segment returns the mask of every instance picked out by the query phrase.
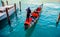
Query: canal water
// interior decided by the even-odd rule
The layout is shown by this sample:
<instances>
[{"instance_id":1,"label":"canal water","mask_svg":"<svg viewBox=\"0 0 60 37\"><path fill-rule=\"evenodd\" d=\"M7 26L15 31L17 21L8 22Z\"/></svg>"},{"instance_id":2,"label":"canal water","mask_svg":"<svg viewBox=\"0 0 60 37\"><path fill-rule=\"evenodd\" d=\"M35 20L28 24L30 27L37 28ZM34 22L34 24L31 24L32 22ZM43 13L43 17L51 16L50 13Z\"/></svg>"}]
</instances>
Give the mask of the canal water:
<instances>
[{"instance_id":1,"label":"canal water","mask_svg":"<svg viewBox=\"0 0 60 37\"><path fill-rule=\"evenodd\" d=\"M24 29L24 23L26 19L26 8L29 7L30 7L33 12L39 5L36 5L30 4L31 5L25 4L22 5L22 9L21 13L18 7L16 11L17 12L17 16L14 14L13 13L10 17L11 23L12 28L13 26L13 31L10 32L10 28L8 24L7 18L1 21L0 22L0 37L60 37L60 20L57 28L56 27L56 21L58 20L58 16L60 12L60 7L59 3L45 3L47 4L43 4L43 7L38 20L37 23L27 30Z\"/></svg>"}]
</instances>

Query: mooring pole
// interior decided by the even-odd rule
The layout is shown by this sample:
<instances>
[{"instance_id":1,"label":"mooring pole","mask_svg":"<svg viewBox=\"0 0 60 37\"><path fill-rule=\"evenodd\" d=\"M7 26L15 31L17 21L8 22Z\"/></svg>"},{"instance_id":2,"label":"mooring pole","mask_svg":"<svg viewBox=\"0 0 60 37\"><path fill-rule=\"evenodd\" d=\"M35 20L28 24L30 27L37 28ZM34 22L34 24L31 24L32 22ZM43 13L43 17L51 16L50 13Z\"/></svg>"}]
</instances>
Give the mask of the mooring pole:
<instances>
[{"instance_id":1,"label":"mooring pole","mask_svg":"<svg viewBox=\"0 0 60 37\"><path fill-rule=\"evenodd\" d=\"M8 5L8 1L6 1L7 6Z\"/></svg>"},{"instance_id":2,"label":"mooring pole","mask_svg":"<svg viewBox=\"0 0 60 37\"><path fill-rule=\"evenodd\" d=\"M17 16L16 7L16 3L14 3L14 7L16 16Z\"/></svg>"},{"instance_id":3,"label":"mooring pole","mask_svg":"<svg viewBox=\"0 0 60 37\"><path fill-rule=\"evenodd\" d=\"M2 1L1 0L2 6L4 6L4 2Z\"/></svg>"},{"instance_id":4,"label":"mooring pole","mask_svg":"<svg viewBox=\"0 0 60 37\"><path fill-rule=\"evenodd\" d=\"M19 2L20 12L21 10L21 1L19 1Z\"/></svg>"},{"instance_id":5,"label":"mooring pole","mask_svg":"<svg viewBox=\"0 0 60 37\"><path fill-rule=\"evenodd\" d=\"M6 12L8 21L10 28L11 26L10 18L8 12L8 8L6 8Z\"/></svg>"}]
</instances>

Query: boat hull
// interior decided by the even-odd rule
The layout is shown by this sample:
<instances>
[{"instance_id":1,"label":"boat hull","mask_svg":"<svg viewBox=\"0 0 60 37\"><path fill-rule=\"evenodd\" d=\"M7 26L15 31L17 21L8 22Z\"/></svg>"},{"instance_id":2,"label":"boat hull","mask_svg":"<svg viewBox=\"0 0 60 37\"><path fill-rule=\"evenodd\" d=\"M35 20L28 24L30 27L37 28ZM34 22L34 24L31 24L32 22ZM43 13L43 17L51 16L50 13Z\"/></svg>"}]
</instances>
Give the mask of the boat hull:
<instances>
[{"instance_id":1,"label":"boat hull","mask_svg":"<svg viewBox=\"0 0 60 37\"><path fill-rule=\"evenodd\" d=\"M40 6L36 9L36 10L32 12L29 18L27 18L24 24L25 30L29 28L36 23L39 17L40 13L42 9L42 5Z\"/></svg>"}]
</instances>

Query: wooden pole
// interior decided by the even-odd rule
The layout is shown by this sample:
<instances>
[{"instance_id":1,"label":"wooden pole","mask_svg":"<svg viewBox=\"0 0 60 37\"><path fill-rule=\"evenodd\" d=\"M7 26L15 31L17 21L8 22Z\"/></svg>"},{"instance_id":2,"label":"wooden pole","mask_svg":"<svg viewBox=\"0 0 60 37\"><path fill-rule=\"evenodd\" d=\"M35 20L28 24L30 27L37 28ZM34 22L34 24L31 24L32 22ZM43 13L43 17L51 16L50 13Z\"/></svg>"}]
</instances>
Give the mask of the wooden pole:
<instances>
[{"instance_id":1,"label":"wooden pole","mask_svg":"<svg viewBox=\"0 0 60 37\"><path fill-rule=\"evenodd\" d=\"M8 5L8 1L6 1L7 6Z\"/></svg>"},{"instance_id":2,"label":"wooden pole","mask_svg":"<svg viewBox=\"0 0 60 37\"><path fill-rule=\"evenodd\" d=\"M5 6L3 1L1 1L3 7L4 6Z\"/></svg>"},{"instance_id":3,"label":"wooden pole","mask_svg":"<svg viewBox=\"0 0 60 37\"><path fill-rule=\"evenodd\" d=\"M16 7L16 3L14 3L14 7L16 16L17 16Z\"/></svg>"},{"instance_id":4,"label":"wooden pole","mask_svg":"<svg viewBox=\"0 0 60 37\"><path fill-rule=\"evenodd\" d=\"M14 3L14 6L16 12L16 3Z\"/></svg>"},{"instance_id":5,"label":"wooden pole","mask_svg":"<svg viewBox=\"0 0 60 37\"><path fill-rule=\"evenodd\" d=\"M21 12L21 1L19 1L20 10Z\"/></svg>"},{"instance_id":6,"label":"wooden pole","mask_svg":"<svg viewBox=\"0 0 60 37\"><path fill-rule=\"evenodd\" d=\"M8 8L6 8L6 12L8 21L10 28L10 32L13 31L13 26L12 28L10 18L8 12Z\"/></svg>"},{"instance_id":7,"label":"wooden pole","mask_svg":"<svg viewBox=\"0 0 60 37\"><path fill-rule=\"evenodd\" d=\"M10 18L8 12L8 8L6 8L6 12L8 21L10 28L11 26Z\"/></svg>"}]
</instances>

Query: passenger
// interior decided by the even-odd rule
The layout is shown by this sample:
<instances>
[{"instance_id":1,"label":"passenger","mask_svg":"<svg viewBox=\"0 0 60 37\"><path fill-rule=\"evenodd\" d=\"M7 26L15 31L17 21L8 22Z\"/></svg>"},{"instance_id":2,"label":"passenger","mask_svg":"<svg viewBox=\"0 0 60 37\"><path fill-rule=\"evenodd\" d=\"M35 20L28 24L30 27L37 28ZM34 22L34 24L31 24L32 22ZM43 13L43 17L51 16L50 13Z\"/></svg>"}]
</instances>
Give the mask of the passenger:
<instances>
[{"instance_id":1,"label":"passenger","mask_svg":"<svg viewBox=\"0 0 60 37\"><path fill-rule=\"evenodd\" d=\"M27 18L29 18L31 11L29 6L26 10L27 10Z\"/></svg>"}]
</instances>

